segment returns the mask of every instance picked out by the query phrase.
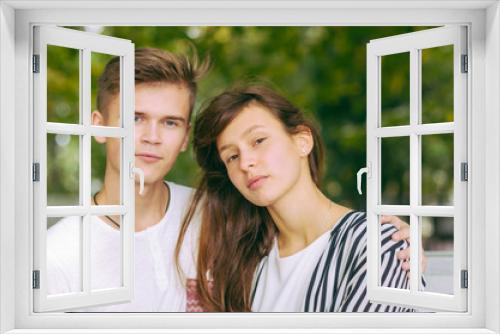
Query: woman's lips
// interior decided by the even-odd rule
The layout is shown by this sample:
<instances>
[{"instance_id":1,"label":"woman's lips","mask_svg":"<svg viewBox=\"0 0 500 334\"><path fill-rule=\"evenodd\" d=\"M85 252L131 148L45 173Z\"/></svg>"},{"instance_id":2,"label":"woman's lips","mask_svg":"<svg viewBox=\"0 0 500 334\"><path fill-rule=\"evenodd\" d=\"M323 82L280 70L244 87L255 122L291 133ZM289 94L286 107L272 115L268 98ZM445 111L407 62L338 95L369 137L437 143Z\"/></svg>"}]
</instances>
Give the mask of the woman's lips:
<instances>
[{"instance_id":1,"label":"woman's lips","mask_svg":"<svg viewBox=\"0 0 500 334\"><path fill-rule=\"evenodd\" d=\"M247 188L249 188L251 190L255 190L261 186L265 181L267 178L267 176L258 176L250 179L247 183Z\"/></svg>"},{"instance_id":2,"label":"woman's lips","mask_svg":"<svg viewBox=\"0 0 500 334\"><path fill-rule=\"evenodd\" d=\"M162 159L161 157L153 154L149 154L145 153L146 154L136 154L136 158L137 157L146 162L156 162Z\"/></svg>"}]
</instances>

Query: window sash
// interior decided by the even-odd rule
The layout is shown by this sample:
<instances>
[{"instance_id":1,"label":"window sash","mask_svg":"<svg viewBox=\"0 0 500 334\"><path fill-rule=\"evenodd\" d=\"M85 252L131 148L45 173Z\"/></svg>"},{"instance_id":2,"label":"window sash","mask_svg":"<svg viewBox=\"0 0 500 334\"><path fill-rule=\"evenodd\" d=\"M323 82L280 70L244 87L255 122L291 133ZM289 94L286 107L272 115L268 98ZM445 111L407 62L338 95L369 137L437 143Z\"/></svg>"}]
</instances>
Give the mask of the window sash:
<instances>
[{"instance_id":1,"label":"window sash","mask_svg":"<svg viewBox=\"0 0 500 334\"><path fill-rule=\"evenodd\" d=\"M34 161L40 163L40 181L34 183L34 259L33 270L40 270L40 289L34 289L34 312L65 310L82 307L129 301L133 294L133 234L135 229L134 204L134 175L129 172L133 168L134 150L134 125L133 121L134 109L134 47L130 41L57 27L45 26L37 26L34 33L34 54L40 55L40 71L34 75ZM46 262L47 238L46 217L66 217L69 216L82 216L81 247L82 257L81 272L82 292L61 295L47 295L47 266ZM52 45L79 50L79 67L80 77L79 104L80 124L68 124L47 122L47 45ZM79 156L80 167L79 172L80 206L47 206L47 133L74 135L78 135L80 139ZM90 245L90 226L92 215L122 215L121 237L122 267L122 287L101 290L91 290ZM120 57L120 111L122 127L91 126L91 95L90 88L91 52L109 54ZM91 204L91 159L90 154L92 136L116 137L122 139L120 184L122 191L122 205L95 206Z\"/></svg>"},{"instance_id":2,"label":"window sash","mask_svg":"<svg viewBox=\"0 0 500 334\"><path fill-rule=\"evenodd\" d=\"M467 75L461 72L461 54L467 54L466 35L466 28L458 25L432 29L375 40L368 43L367 52L367 163L369 168L367 188L368 250L368 297L374 301L445 311L467 311L467 290L460 287L460 272L467 269L467 183L461 181L460 164L467 161L466 121L467 113ZM410 216L410 237L414 244L420 241L420 224L419 217L425 216L440 217L454 217L453 295L449 295L419 291L419 275L410 275L410 291L379 286L380 251L379 214ZM454 45L454 122L429 124L419 124L421 112L421 72L420 68L421 50L446 45ZM420 204L421 186L421 134L444 134L452 133L454 137L454 206L425 206ZM402 52L410 52L410 124L406 126L381 127L381 57ZM410 137L410 205L381 205L381 145L381 139L390 137ZM420 260L419 247L411 247L410 273L420 273Z\"/></svg>"}]
</instances>

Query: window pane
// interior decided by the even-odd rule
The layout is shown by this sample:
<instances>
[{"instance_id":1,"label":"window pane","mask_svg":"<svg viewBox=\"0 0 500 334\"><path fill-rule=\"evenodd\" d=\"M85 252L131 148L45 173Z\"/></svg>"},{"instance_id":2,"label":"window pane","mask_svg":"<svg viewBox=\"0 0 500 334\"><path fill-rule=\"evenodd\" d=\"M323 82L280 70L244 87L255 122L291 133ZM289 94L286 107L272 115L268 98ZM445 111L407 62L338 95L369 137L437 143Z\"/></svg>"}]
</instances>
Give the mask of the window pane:
<instances>
[{"instance_id":1,"label":"window pane","mask_svg":"<svg viewBox=\"0 0 500 334\"><path fill-rule=\"evenodd\" d=\"M47 218L47 289L49 295L79 292L83 291L81 278L82 268L82 217L76 216L64 217L66 218L56 217L51 217Z\"/></svg>"},{"instance_id":2,"label":"window pane","mask_svg":"<svg viewBox=\"0 0 500 334\"><path fill-rule=\"evenodd\" d=\"M409 170L410 156L409 137L394 137L392 138L382 138L381 143L382 158L380 163L381 173L381 182L382 204L403 205L409 205L409 177L410 168Z\"/></svg>"},{"instance_id":3,"label":"window pane","mask_svg":"<svg viewBox=\"0 0 500 334\"><path fill-rule=\"evenodd\" d=\"M453 165L454 161L453 152L453 134L441 134L437 135L430 135L422 136L422 205L453 205L453 182L454 174Z\"/></svg>"},{"instance_id":4,"label":"window pane","mask_svg":"<svg viewBox=\"0 0 500 334\"><path fill-rule=\"evenodd\" d=\"M80 179L79 171L80 161L80 136L60 134L47 134L47 205L52 206L57 206L80 205L80 200L79 191L80 187L79 183Z\"/></svg>"},{"instance_id":5,"label":"window pane","mask_svg":"<svg viewBox=\"0 0 500 334\"><path fill-rule=\"evenodd\" d=\"M92 217L91 234L91 285L93 290L121 287L123 286L122 273L123 256L122 255L122 233L121 228L122 216L117 216L109 215L107 216L98 216Z\"/></svg>"},{"instance_id":6,"label":"window pane","mask_svg":"<svg viewBox=\"0 0 500 334\"><path fill-rule=\"evenodd\" d=\"M427 266L424 275L427 285L423 290L430 292L434 292L448 294L453 294L453 260L454 254L453 250L454 244L454 225L452 217L421 217L422 227L422 241L425 254L427 261Z\"/></svg>"},{"instance_id":7,"label":"window pane","mask_svg":"<svg viewBox=\"0 0 500 334\"><path fill-rule=\"evenodd\" d=\"M381 57L381 121L382 127L404 125L408 125L410 121L410 55L408 51L404 53L389 55Z\"/></svg>"},{"instance_id":8,"label":"window pane","mask_svg":"<svg viewBox=\"0 0 500 334\"><path fill-rule=\"evenodd\" d=\"M120 205L124 202L122 200L121 179L121 166L122 138L98 137L92 137L91 144L91 167L92 171L91 178L92 200L97 200L99 205ZM106 188L106 193L101 192ZM105 173L107 185L105 185Z\"/></svg>"},{"instance_id":9,"label":"window pane","mask_svg":"<svg viewBox=\"0 0 500 334\"><path fill-rule=\"evenodd\" d=\"M408 290L410 289L410 272L404 271L402 268L402 261L397 258L397 252L408 247L408 243L403 241L396 242L392 240L392 234L398 231L392 224L384 224L379 226L379 251L380 257L379 280L379 285L383 287L389 287ZM400 219L410 224L410 216L399 216ZM382 219L379 216L379 221Z\"/></svg>"},{"instance_id":10,"label":"window pane","mask_svg":"<svg viewBox=\"0 0 500 334\"><path fill-rule=\"evenodd\" d=\"M453 64L454 66L453 51L453 45L445 46L421 50L422 78L422 123L453 122L454 75Z\"/></svg>"},{"instance_id":11,"label":"window pane","mask_svg":"<svg viewBox=\"0 0 500 334\"><path fill-rule=\"evenodd\" d=\"M80 50L50 45L47 45L47 118L48 122L68 123L77 124L80 122L79 109L79 98L80 88L79 86Z\"/></svg>"},{"instance_id":12,"label":"window pane","mask_svg":"<svg viewBox=\"0 0 500 334\"><path fill-rule=\"evenodd\" d=\"M92 105L92 111L98 110L103 117L101 125L106 126L110 126L121 127L120 106L120 61L116 62L109 66L107 77L110 79L104 83L99 83L99 79L103 73L106 65L114 56L93 52L91 54L91 83ZM94 125L96 120L94 118ZM101 91L99 95L99 90Z\"/></svg>"}]
</instances>

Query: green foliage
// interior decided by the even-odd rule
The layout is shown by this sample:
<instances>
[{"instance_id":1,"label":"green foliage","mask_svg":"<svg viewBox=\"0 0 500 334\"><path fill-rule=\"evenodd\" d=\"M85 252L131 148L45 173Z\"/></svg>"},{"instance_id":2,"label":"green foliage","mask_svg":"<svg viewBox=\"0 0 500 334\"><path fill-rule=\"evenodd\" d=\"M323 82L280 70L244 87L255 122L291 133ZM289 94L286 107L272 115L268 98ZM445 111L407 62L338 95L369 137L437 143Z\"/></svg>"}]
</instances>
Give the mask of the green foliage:
<instances>
[{"instance_id":1,"label":"green foliage","mask_svg":"<svg viewBox=\"0 0 500 334\"><path fill-rule=\"evenodd\" d=\"M136 48L147 47L158 47L178 53L192 53L194 46L199 54L210 56L214 62L213 70L201 82L195 111L206 100L238 82L255 81L265 82L276 88L318 122L326 148L326 173L324 181L324 191L333 199L348 206L363 210L367 201L356 193L356 171L366 165L366 45L370 40L419 30L427 27L170 27L107 27L100 33L132 40ZM424 54L422 58L424 78L423 94L428 100L424 106L425 112L424 121L452 121L453 91L446 83L453 82L449 48L440 48ZM393 124L408 123L409 93L409 60L403 56L396 56L385 63L383 87L384 97L384 119ZM78 72L66 70L74 65L74 56L66 50L55 50L48 54L56 59L49 70L49 86L55 90L55 95L49 95L49 113L57 114L61 98L70 105L69 110L75 110L74 103L77 99ZM389 147L391 163L383 163L383 180L382 189L389 189L385 197L390 201L397 201L408 196L408 185L401 181L409 171L404 150ZM443 157L452 144L447 140L429 138L429 152L423 167L425 188L431 193L437 192L448 196L452 188L451 177L435 186L435 173L441 171L449 172L449 166L435 157ZM198 170L190 150L182 155L167 178L183 184L195 186ZM96 57L92 71L93 78L99 75L107 59ZM62 181L58 186L61 193L68 192ZM95 167L103 170L99 174L103 174L104 162ZM69 174L57 176L61 178L74 177Z\"/></svg>"}]
</instances>

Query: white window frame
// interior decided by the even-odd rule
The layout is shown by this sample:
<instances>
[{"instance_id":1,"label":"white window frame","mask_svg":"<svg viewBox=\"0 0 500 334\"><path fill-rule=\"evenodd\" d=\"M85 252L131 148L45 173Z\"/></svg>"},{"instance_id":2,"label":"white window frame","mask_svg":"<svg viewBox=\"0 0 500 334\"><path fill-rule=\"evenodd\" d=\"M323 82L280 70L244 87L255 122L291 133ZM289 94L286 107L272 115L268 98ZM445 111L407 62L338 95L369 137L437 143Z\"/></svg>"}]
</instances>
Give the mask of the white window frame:
<instances>
[{"instance_id":1,"label":"white window frame","mask_svg":"<svg viewBox=\"0 0 500 334\"><path fill-rule=\"evenodd\" d=\"M361 333L430 333L500 333L500 245L500 179L498 175L500 168L500 115L500 9L497 1L360 1L283 1L279 0L257 1L203 1L191 0L164 2L154 1L37 1L6 0L0 3L0 161L0 333L122 333L125 327L128 333L244 333L339 333L347 331ZM471 222L468 255L470 260L468 313L404 314L140 314L32 314L31 266L30 259L33 214L31 201L27 199L31 193L31 159L30 142L32 135L29 97L31 84L30 61L30 29L33 24L87 25L302 25L417 25L468 24L471 30L471 96L468 115L469 185L468 221Z\"/></svg>"},{"instance_id":2,"label":"white window frame","mask_svg":"<svg viewBox=\"0 0 500 334\"><path fill-rule=\"evenodd\" d=\"M446 310L462 312L467 310L467 289L461 287L462 270L467 270L467 181L461 179L461 163L467 163L467 104L469 93L467 82L469 71L463 71L462 56L467 56L467 26L453 25L393 36L370 41L367 47L367 183L368 283L367 296L372 300L384 303L399 304L440 311ZM421 217L453 217L453 283L452 294L422 291L420 280L421 255L418 247L411 247L410 289L398 289L381 286L380 277L380 215L397 215L409 217L411 240L421 240ZM422 123L422 98L421 87L423 79L421 68L422 50L447 45L453 46L453 111L454 118L452 122L434 123ZM422 153L422 136L431 134L452 134L453 141L453 204L448 206L438 205L425 205L421 204L422 192ZM382 60L384 56L399 54L403 52L409 53L409 121L407 125L395 126L383 126L382 93L381 85L384 79L382 72ZM409 162L410 194L409 203L405 205L389 205L382 203L381 171L384 166L382 159L382 140L390 137L409 138Z\"/></svg>"},{"instance_id":3,"label":"white window frame","mask_svg":"<svg viewBox=\"0 0 500 334\"><path fill-rule=\"evenodd\" d=\"M135 230L135 174L133 173L135 145L134 136L134 93L135 89L134 46L130 41L122 39L63 28L44 25L34 27L33 51L39 58L39 71L33 75L34 162L39 164L39 181L33 183L34 203L33 229L34 233L33 260L33 269L39 272L39 287L34 290L34 310L38 312L64 310L75 308L130 301L133 295L133 237ZM47 217L67 217L70 216L81 216L81 243L76 245L82 254L82 261L80 265L80 279L82 290L74 293L55 295L48 295L47 272ZM48 44L78 50L79 76L79 124L54 123L47 121L47 94ZM80 137L79 154L79 204L70 206L47 206L47 137L48 133L72 135ZM121 286L93 291L91 279L91 226L92 216L118 215L122 217L120 226L121 242ZM92 51L120 57L120 124L113 127L91 125L91 63ZM91 142L93 136L120 138L120 204L96 206L91 204Z\"/></svg>"}]
</instances>

